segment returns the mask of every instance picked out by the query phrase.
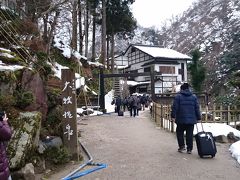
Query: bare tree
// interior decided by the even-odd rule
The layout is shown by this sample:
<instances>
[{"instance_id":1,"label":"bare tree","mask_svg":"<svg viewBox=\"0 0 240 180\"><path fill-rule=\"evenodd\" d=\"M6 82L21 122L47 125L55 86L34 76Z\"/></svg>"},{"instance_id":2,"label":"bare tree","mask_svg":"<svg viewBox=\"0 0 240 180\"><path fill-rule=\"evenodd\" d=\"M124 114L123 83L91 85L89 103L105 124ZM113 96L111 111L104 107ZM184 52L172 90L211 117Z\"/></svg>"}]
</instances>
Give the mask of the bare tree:
<instances>
[{"instance_id":1,"label":"bare tree","mask_svg":"<svg viewBox=\"0 0 240 180\"><path fill-rule=\"evenodd\" d=\"M79 34L79 53L82 54L83 54L83 39L82 24L82 9L81 0L78 0L78 20Z\"/></svg>"},{"instance_id":2,"label":"bare tree","mask_svg":"<svg viewBox=\"0 0 240 180\"><path fill-rule=\"evenodd\" d=\"M103 65L105 65L106 57L106 0L102 0L102 43L101 52L101 56L100 60Z\"/></svg>"},{"instance_id":3,"label":"bare tree","mask_svg":"<svg viewBox=\"0 0 240 180\"><path fill-rule=\"evenodd\" d=\"M97 7L99 3L99 0L93 0L93 1L91 5L92 19L92 58L91 58L93 62L95 61L96 51L95 47L96 35L96 25L97 11Z\"/></svg>"},{"instance_id":4,"label":"bare tree","mask_svg":"<svg viewBox=\"0 0 240 180\"><path fill-rule=\"evenodd\" d=\"M89 5L88 0L85 0L85 7L86 5L85 14L85 19L84 24L85 30L84 34L85 32L85 55L87 58L88 54L88 37L89 23Z\"/></svg>"},{"instance_id":5,"label":"bare tree","mask_svg":"<svg viewBox=\"0 0 240 180\"><path fill-rule=\"evenodd\" d=\"M77 50L77 26L78 28L77 24L78 26L77 17L77 1L75 0L72 2L72 34L71 45L72 49Z\"/></svg>"},{"instance_id":6,"label":"bare tree","mask_svg":"<svg viewBox=\"0 0 240 180\"><path fill-rule=\"evenodd\" d=\"M114 70L114 65L115 61L114 58L115 60L114 54L115 50L114 46L115 48L115 42L114 35L112 32L111 37L111 70L113 74Z\"/></svg>"}]
</instances>

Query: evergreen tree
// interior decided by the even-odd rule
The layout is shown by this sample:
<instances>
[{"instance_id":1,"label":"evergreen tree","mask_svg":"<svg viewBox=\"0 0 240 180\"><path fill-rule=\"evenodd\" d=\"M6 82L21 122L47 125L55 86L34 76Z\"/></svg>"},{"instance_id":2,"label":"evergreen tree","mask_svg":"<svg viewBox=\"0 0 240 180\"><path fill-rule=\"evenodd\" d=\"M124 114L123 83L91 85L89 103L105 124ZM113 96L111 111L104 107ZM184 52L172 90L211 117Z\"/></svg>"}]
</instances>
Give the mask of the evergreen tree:
<instances>
[{"instance_id":1,"label":"evergreen tree","mask_svg":"<svg viewBox=\"0 0 240 180\"><path fill-rule=\"evenodd\" d=\"M240 33L236 33L238 34L234 34L233 37L232 41L229 45L227 49L229 50L225 52L224 53L221 59L220 60L220 73L224 78L231 79L232 76L235 72L240 70L240 60L239 62L240 56Z\"/></svg>"},{"instance_id":2,"label":"evergreen tree","mask_svg":"<svg viewBox=\"0 0 240 180\"><path fill-rule=\"evenodd\" d=\"M133 36L134 34L134 30L136 27L136 21L133 17L132 13L130 10L129 5L133 3L135 1L133 0L108 0L107 2L106 15L107 30L106 32L111 42L111 68L113 72L114 62L114 53L115 39L115 35L117 35L124 38L128 38Z\"/></svg>"},{"instance_id":3,"label":"evergreen tree","mask_svg":"<svg viewBox=\"0 0 240 180\"><path fill-rule=\"evenodd\" d=\"M225 52L224 52L219 62L219 72L218 76L219 78L219 82L221 86L221 89L225 89L224 94L221 94L221 97L218 98L224 103L227 104L232 104L239 105L240 103L240 60L239 62L240 56L240 33L238 32L233 34L232 40L228 46L227 49L229 49Z\"/></svg>"},{"instance_id":4,"label":"evergreen tree","mask_svg":"<svg viewBox=\"0 0 240 180\"><path fill-rule=\"evenodd\" d=\"M206 75L206 71L201 62L200 61L201 54L199 50L198 49L194 49L196 50L193 50L191 54L192 54L192 63L189 64L189 68L191 77L191 83L193 87L193 89L197 92L201 92L203 83L205 79Z\"/></svg>"}]
</instances>

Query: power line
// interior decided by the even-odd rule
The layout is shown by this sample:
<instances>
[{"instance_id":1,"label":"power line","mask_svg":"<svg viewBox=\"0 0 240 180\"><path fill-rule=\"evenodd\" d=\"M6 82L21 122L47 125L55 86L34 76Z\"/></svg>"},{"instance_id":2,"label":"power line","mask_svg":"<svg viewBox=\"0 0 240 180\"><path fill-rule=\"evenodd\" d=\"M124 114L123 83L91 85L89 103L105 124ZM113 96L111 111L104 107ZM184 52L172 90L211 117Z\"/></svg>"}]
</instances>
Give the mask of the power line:
<instances>
[{"instance_id":1,"label":"power line","mask_svg":"<svg viewBox=\"0 0 240 180\"><path fill-rule=\"evenodd\" d=\"M8 37L6 37L4 33L1 31L0 32L5 39L10 43L8 44L12 44L12 42L8 39ZM6 31L1 25L0 27L9 37L10 39L11 38L14 42L14 40ZM18 51L19 57L20 55L22 59L26 61L27 61L25 57L19 52L17 48L16 49L17 53Z\"/></svg>"},{"instance_id":2,"label":"power line","mask_svg":"<svg viewBox=\"0 0 240 180\"><path fill-rule=\"evenodd\" d=\"M12 39L14 43L18 46L21 46L23 51L27 57L31 59L32 58L33 58L23 45L22 46L21 42L16 42L18 41L14 39L7 31L3 26L1 26L2 30L8 35L10 39ZM10 33L14 34L18 34L17 32L11 24L10 22L10 26L11 26L13 30L11 30L9 26L8 27L8 23L6 26L7 28L10 32ZM11 40L10 42L8 38L8 37L5 36L4 33L1 32L1 33L10 44L12 44ZM2 11L0 11L4 18L6 19L3 19L2 17L0 18L6 21L8 20ZM16 48L16 50L22 58L26 61L26 60L18 50ZM13 22L13 19L12 20Z\"/></svg>"},{"instance_id":3,"label":"power line","mask_svg":"<svg viewBox=\"0 0 240 180\"><path fill-rule=\"evenodd\" d=\"M13 19L12 16L8 11L8 10L3 11L8 15L9 19L13 22L15 22L16 21L19 25L20 23L20 22L17 18ZM1 8L0 11L3 17L7 20L8 20L8 19L3 12ZM19 29L18 29L19 31L21 30ZM16 28L17 30L17 25ZM15 30L14 27L13 29Z\"/></svg>"}]
</instances>

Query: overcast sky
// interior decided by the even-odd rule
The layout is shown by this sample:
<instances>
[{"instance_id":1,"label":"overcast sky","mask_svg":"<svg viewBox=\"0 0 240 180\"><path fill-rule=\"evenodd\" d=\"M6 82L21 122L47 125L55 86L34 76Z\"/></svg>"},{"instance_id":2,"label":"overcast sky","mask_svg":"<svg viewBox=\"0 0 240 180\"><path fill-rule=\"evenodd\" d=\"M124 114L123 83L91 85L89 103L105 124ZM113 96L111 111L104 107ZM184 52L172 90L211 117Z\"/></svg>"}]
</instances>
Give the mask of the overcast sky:
<instances>
[{"instance_id":1,"label":"overcast sky","mask_svg":"<svg viewBox=\"0 0 240 180\"><path fill-rule=\"evenodd\" d=\"M139 24L144 27L148 27L155 26L159 28L163 23L165 20L170 19L174 14L174 16L179 14L183 12L189 8L193 2L197 1L195 0L135 0L135 1L132 6L132 11L134 16Z\"/></svg>"}]
</instances>

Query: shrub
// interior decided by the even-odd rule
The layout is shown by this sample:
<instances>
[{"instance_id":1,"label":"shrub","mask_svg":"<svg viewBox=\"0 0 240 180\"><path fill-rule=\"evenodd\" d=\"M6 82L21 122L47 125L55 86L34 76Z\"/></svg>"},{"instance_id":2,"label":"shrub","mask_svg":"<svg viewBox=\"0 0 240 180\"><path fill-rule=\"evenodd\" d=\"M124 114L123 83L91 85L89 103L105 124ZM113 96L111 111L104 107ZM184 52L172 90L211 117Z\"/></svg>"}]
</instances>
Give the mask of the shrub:
<instances>
[{"instance_id":1,"label":"shrub","mask_svg":"<svg viewBox=\"0 0 240 180\"><path fill-rule=\"evenodd\" d=\"M17 89L14 93L14 95L16 102L16 106L22 109L26 108L29 105L35 101L35 99L31 91L25 91L21 90L17 91Z\"/></svg>"},{"instance_id":2,"label":"shrub","mask_svg":"<svg viewBox=\"0 0 240 180\"><path fill-rule=\"evenodd\" d=\"M62 135L62 125L61 127L62 123L61 124L62 120L62 116L63 112L62 107L61 105L58 105L49 112L46 119L45 125L48 129L51 134L54 135Z\"/></svg>"},{"instance_id":3,"label":"shrub","mask_svg":"<svg viewBox=\"0 0 240 180\"><path fill-rule=\"evenodd\" d=\"M61 94L61 89L55 88L49 88L47 89L48 105L49 109L50 109L56 106L57 105L61 104L62 103Z\"/></svg>"},{"instance_id":4,"label":"shrub","mask_svg":"<svg viewBox=\"0 0 240 180\"><path fill-rule=\"evenodd\" d=\"M57 164L62 164L66 163L70 161L70 155L67 149L63 147L60 148L60 149L56 147L50 147L52 148L47 148L44 152L44 158L52 163Z\"/></svg>"}]
</instances>

